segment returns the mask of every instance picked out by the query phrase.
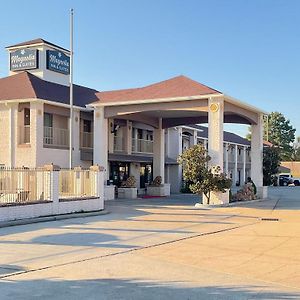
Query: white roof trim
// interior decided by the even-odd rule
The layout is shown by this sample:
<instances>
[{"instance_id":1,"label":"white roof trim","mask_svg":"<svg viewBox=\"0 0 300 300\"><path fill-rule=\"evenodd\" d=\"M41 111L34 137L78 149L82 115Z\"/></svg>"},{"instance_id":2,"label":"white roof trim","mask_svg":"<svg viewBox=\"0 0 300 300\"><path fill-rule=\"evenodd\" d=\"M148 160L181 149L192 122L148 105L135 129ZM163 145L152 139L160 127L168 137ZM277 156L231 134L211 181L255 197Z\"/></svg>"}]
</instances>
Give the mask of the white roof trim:
<instances>
[{"instance_id":1,"label":"white roof trim","mask_svg":"<svg viewBox=\"0 0 300 300\"><path fill-rule=\"evenodd\" d=\"M101 103L101 99L97 102L96 103L88 104L87 106L95 107L116 106L121 105L142 104L152 103L170 102L185 101L201 99L205 99L217 97L221 97L224 95L222 94L207 94L203 95L200 95L184 97L175 97L163 98L147 99L139 100L119 101L108 103Z\"/></svg>"},{"instance_id":2,"label":"white roof trim","mask_svg":"<svg viewBox=\"0 0 300 300\"><path fill-rule=\"evenodd\" d=\"M69 104L62 103L48 100L37 98L30 98L26 99L22 99L16 100L18 99L2 100L1 99L0 104L2 103L6 104L11 103L19 103L36 102L42 102L46 104L62 107L67 108L71 107L70 106ZM74 108L79 110L92 112L94 110L91 108L87 108L79 106L73 105Z\"/></svg>"},{"instance_id":3,"label":"white roof trim","mask_svg":"<svg viewBox=\"0 0 300 300\"><path fill-rule=\"evenodd\" d=\"M98 102L86 105L88 107L105 107L123 105L140 104L155 103L168 102L187 101L200 99L204 99L224 97L224 100L228 102L236 105L240 107L256 113L267 114L269 113L254 106L248 104L228 95L219 93L214 93L216 94L211 94L199 95L184 97L173 97L165 98L149 99L137 100L133 100L125 101L127 100L113 102L109 103L102 103L101 101L101 97Z\"/></svg>"},{"instance_id":4,"label":"white roof trim","mask_svg":"<svg viewBox=\"0 0 300 300\"><path fill-rule=\"evenodd\" d=\"M254 106L247 104L247 103L230 96L224 94L225 100L226 101L230 103L234 104L245 109L250 110L248 111L253 111L257 113L260 113L265 115L269 114L269 113L258 108Z\"/></svg>"}]
</instances>

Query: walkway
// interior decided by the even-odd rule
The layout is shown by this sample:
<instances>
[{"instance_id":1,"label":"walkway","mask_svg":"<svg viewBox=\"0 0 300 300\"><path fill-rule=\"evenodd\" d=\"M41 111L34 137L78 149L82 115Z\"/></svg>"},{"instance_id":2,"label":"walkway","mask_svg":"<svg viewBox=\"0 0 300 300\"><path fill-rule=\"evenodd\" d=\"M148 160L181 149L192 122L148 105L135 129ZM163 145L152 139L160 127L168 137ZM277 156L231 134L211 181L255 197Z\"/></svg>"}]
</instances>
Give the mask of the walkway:
<instances>
[{"instance_id":1,"label":"walkway","mask_svg":"<svg viewBox=\"0 0 300 300\"><path fill-rule=\"evenodd\" d=\"M289 188L280 187L271 190L271 200L226 208L204 209L196 210L193 205L196 201L195 196L176 196L171 199L153 199L130 201L112 201L106 207L112 212L107 215L28 225L0 229L0 273L2 277L0 284L0 299L169 299L270 299L300 299L300 188L295 187Z\"/></svg>"}]
</instances>

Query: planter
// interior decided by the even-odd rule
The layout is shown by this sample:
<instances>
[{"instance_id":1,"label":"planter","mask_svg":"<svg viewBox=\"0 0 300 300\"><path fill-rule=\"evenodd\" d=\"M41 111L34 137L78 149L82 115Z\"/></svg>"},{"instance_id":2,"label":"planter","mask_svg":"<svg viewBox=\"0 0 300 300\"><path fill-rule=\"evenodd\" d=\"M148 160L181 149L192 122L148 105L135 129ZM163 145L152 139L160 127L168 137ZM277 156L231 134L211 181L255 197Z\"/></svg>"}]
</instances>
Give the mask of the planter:
<instances>
[{"instance_id":1,"label":"planter","mask_svg":"<svg viewBox=\"0 0 300 300\"><path fill-rule=\"evenodd\" d=\"M263 186L261 187L257 187L257 195L256 193L257 199L264 199L268 198L268 188L267 186Z\"/></svg>"},{"instance_id":2,"label":"planter","mask_svg":"<svg viewBox=\"0 0 300 300\"><path fill-rule=\"evenodd\" d=\"M137 197L137 188L118 188L118 198L132 199L136 199Z\"/></svg>"},{"instance_id":3,"label":"planter","mask_svg":"<svg viewBox=\"0 0 300 300\"><path fill-rule=\"evenodd\" d=\"M209 205L225 205L229 203L229 188L225 193L217 192L211 192ZM204 194L203 195L203 205L207 205L208 203L208 201Z\"/></svg>"},{"instance_id":4,"label":"planter","mask_svg":"<svg viewBox=\"0 0 300 300\"><path fill-rule=\"evenodd\" d=\"M105 201L110 200L114 200L115 198L115 185L105 185L104 188L104 199Z\"/></svg>"},{"instance_id":5,"label":"planter","mask_svg":"<svg viewBox=\"0 0 300 300\"><path fill-rule=\"evenodd\" d=\"M170 184L167 183L160 186L148 186L147 189L147 195L154 196L170 196Z\"/></svg>"}]
</instances>

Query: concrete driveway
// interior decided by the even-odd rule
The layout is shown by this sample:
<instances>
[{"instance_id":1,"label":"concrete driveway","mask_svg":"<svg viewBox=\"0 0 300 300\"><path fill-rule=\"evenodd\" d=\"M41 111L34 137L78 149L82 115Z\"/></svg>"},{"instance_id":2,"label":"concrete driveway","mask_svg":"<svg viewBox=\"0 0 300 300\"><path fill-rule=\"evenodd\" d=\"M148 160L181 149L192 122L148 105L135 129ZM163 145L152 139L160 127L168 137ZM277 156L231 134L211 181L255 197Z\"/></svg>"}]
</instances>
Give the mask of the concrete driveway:
<instances>
[{"instance_id":1,"label":"concrete driveway","mask_svg":"<svg viewBox=\"0 0 300 300\"><path fill-rule=\"evenodd\" d=\"M270 189L270 199L266 201L241 204L232 207L208 209L195 209L194 204L198 199L192 195L177 196L167 199L153 199L129 201L119 200L108 203L107 208L111 213L106 215L12 227L0 229L0 299L186 299L300 299L300 187L279 187Z\"/></svg>"}]
</instances>

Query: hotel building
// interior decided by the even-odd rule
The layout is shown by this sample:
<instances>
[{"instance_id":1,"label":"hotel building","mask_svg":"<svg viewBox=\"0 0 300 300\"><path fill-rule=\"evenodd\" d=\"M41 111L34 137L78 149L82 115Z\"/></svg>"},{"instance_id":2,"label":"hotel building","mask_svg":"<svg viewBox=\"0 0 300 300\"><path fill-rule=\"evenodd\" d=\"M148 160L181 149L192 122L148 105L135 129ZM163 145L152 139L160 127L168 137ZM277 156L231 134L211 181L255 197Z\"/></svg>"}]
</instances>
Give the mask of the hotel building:
<instances>
[{"instance_id":1,"label":"hotel building","mask_svg":"<svg viewBox=\"0 0 300 300\"><path fill-rule=\"evenodd\" d=\"M73 129L73 166L88 167L93 164L99 164L105 168L105 188L109 188L107 184L112 183L117 186L130 175L135 176L140 194L155 176L161 176L164 184L170 184L171 193L179 192L182 185L182 171L177 162L177 157L184 149L199 143L204 144L212 158L211 164L220 166L226 174L232 178L234 184L242 184L247 176L251 176L258 188L262 194L263 111L186 77L180 76L139 88L111 91L99 91L95 89L74 84L74 119L70 122L69 89L69 50L41 39L37 39L7 47L9 59L9 76L0 79L0 165L12 167L39 167L49 163L65 168L69 167L69 143L70 125ZM223 123L235 123L252 125L252 138L251 142L232 133L223 131ZM198 124L208 124L207 128Z\"/></svg>"}]
</instances>

